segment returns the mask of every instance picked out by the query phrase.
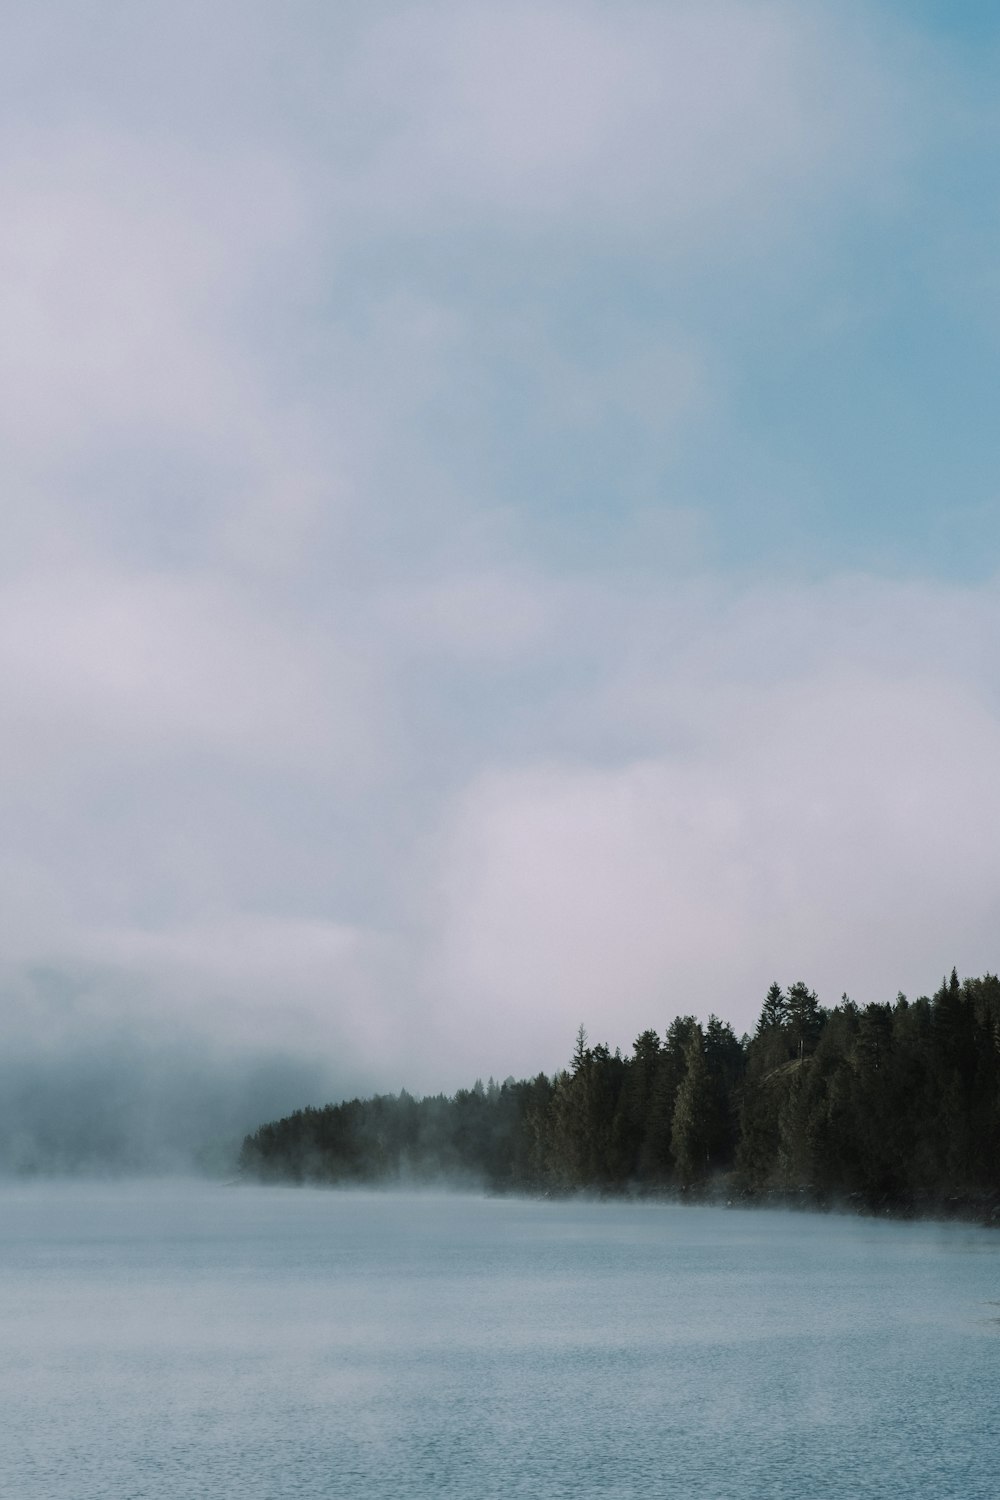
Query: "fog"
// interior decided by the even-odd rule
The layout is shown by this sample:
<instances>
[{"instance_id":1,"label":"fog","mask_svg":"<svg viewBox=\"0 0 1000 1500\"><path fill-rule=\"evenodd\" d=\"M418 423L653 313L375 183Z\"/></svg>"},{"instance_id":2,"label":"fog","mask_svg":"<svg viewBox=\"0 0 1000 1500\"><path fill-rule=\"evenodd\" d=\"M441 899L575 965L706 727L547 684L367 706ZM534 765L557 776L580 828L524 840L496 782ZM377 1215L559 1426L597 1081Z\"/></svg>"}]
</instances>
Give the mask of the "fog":
<instances>
[{"instance_id":1,"label":"fog","mask_svg":"<svg viewBox=\"0 0 1000 1500\"><path fill-rule=\"evenodd\" d=\"M752 1029L769 983L804 979L827 1005L932 991L943 973L995 970L998 881L989 832L1000 820L1000 513L996 504L994 232L983 216L998 162L992 30L923 6L739 0L401 4L18 4L0 16L0 426L5 474L0 520L0 998L3 1157L11 1166L160 1165L208 1149L278 1111L360 1090L434 1092L563 1066L579 1023L614 1048L685 1013Z\"/></svg>"},{"instance_id":2,"label":"fog","mask_svg":"<svg viewBox=\"0 0 1000 1500\"><path fill-rule=\"evenodd\" d=\"M307 1056L276 1043L264 1045L236 1037L223 1041L162 1014L128 1015L107 1005L114 986L91 977L72 982L64 975L35 973L15 997L24 1022L10 1024L0 1064L0 1173L7 1176L83 1174L87 1176L192 1173L232 1176L243 1136L266 1120L308 1105L369 1090L373 1079L328 1055Z\"/></svg>"},{"instance_id":3,"label":"fog","mask_svg":"<svg viewBox=\"0 0 1000 1500\"><path fill-rule=\"evenodd\" d=\"M99 1032L70 1053L8 1054L0 1064L0 1174L97 1175L203 1173L232 1176L243 1136L265 1120L356 1092L363 1084L324 1065L282 1055L280 1051L211 1053L193 1043L155 1044Z\"/></svg>"}]
</instances>

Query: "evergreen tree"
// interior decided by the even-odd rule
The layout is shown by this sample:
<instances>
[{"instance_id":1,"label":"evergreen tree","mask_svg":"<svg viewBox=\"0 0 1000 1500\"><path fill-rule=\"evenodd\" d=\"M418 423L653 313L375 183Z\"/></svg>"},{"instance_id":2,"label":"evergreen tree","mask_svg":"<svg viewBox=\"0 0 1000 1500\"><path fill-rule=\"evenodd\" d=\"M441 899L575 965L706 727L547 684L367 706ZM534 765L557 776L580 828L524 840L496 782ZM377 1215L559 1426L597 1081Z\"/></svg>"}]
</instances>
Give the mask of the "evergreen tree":
<instances>
[{"instance_id":1,"label":"evergreen tree","mask_svg":"<svg viewBox=\"0 0 1000 1500\"><path fill-rule=\"evenodd\" d=\"M858 1007L846 997L828 1014L804 983L769 989L755 1035L738 1042L730 1027L712 1015L704 1029L690 1015L674 1018L662 1043L653 1030L639 1034L628 1059L578 1032L569 1069L554 1076L461 1088L454 1096L382 1095L306 1109L260 1126L243 1144L242 1170L265 1179L351 1183L434 1178L445 1173L502 1189L581 1188L615 1191L637 1183L649 1188L696 1185L734 1165L743 1188L853 1199L868 1206L927 1209L945 1203L1000 1205L1000 981L995 975L960 982L955 969L933 997Z\"/></svg>"},{"instance_id":2,"label":"evergreen tree","mask_svg":"<svg viewBox=\"0 0 1000 1500\"><path fill-rule=\"evenodd\" d=\"M790 986L787 995L787 1028L792 1046L792 1055L801 1058L814 1050L822 1029L823 1016L816 993L800 980Z\"/></svg>"},{"instance_id":3,"label":"evergreen tree","mask_svg":"<svg viewBox=\"0 0 1000 1500\"><path fill-rule=\"evenodd\" d=\"M729 1025L712 1014L709 1018L704 1035L704 1056L709 1076L712 1099L709 1156L713 1169L725 1168L732 1164L738 1138L738 1114L737 1095L746 1069L746 1053Z\"/></svg>"},{"instance_id":4,"label":"evergreen tree","mask_svg":"<svg viewBox=\"0 0 1000 1500\"><path fill-rule=\"evenodd\" d=\"M709 1171L715 1107L711 1078L704 1054L704 1037L700 1026L694 1025L686 1049L686 1070L677 1092L673 1117L671 1145L678 1178L684 1186L690 1186L704 1179Z\"/></svg>"},{"instance_id":5,"label":"evergreen tree","mask_svg":"<svg viewBox=\"0 0 1000 1500\"><path fill-rule=\"evenodd\" d=\"M787 998L778 983L773 981L765 997L748 1057L751 1075L762 1076L789 1059L788 1029L789 1010Z\"/></svg>"},{"instance_id":6,"label":"evergreen tree","mask_svg":"<svg viewBox=\"0 0 1000 1500\"><path fill-rule=\"evenodd\" d=\"M785 1025L788 1019L788 1003L780 985L775 980L768 989L757 1024L756 1035L759 1037L775 1028L779 1029Z\"/></svg>"},{"instance_id":7,"label":"evergreen tree","mask_svg":"<svg viewBox=\"0 0 1000 1500\"><path fill-rule=\"evenodd\" d=\"M641 1183L653 1181L657 1178L657 1163L661 1156L654 1133L650 1129L662 1052L659 1038L655 1030L646 1030L633 1042L633 1056L627 1069L622 1092L620 1123L624 1149L629 1162L627 1176Z\"/></svg>"}]
</instances>

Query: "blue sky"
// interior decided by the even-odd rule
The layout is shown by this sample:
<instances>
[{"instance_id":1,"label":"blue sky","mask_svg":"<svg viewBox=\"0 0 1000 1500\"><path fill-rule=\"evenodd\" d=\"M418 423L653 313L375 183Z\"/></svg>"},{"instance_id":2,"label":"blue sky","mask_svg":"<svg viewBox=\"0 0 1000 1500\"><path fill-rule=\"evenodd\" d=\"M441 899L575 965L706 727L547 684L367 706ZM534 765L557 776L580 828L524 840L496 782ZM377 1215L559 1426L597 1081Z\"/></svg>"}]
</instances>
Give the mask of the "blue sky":
<instances>
[{"instance_id":1,"label":"blue sky","mask_svg":"<svg viewBox=\"0 0 1000 1500\"><path fill-rule=\"evenodd\" d=\"M1000 344L1000 117L994 96L1000 25L992 6L692 2L147 5L8 6L0 62L4 219L0 375L5 474L0 582L2 988L12 1037L195 1037L216 1048L332 1057L344 1085L431 1088L562 1064L579 1022L616 1045L689 1010L751 1028L770 980L807 979L827 1003L933 988L942 969L995 969L1000 740L997 361Z\"/></svg>"}]
</instances>

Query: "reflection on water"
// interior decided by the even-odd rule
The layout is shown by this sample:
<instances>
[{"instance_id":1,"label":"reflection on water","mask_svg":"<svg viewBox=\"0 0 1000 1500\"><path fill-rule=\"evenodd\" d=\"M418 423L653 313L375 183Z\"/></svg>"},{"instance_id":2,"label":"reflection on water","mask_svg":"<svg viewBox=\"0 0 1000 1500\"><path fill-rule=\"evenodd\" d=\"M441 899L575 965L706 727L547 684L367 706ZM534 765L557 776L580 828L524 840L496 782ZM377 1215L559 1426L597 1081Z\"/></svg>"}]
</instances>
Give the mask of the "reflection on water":
<instances>
[{"instance_id":1,"label":"reflection on water","mask_svg":"<svg viewBox=\"0 0 1000 1500\"><path fill-rule=\"evenodd\" d=\"M44 1497L323 1497L526 1496L985 1497L996 1496L995 1394L1000 1348L1000 1234L960 1226L904 1225L844 1218L642 1204L570 1203L180 1184L128 1186L34 1184L0 1189L0 1493L28 1500Z\"/></svg>"}]
</instances>

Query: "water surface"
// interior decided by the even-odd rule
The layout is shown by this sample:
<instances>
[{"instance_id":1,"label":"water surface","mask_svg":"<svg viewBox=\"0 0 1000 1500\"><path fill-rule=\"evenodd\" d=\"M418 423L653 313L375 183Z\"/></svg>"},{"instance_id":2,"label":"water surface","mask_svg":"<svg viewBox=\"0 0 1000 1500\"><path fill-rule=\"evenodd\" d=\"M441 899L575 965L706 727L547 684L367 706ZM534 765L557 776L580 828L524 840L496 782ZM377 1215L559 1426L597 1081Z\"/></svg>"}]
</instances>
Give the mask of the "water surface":
<instances>
[{"instance_id":1,"label":"water surface","mask_svg":"<svg viewBox=\"0 0 1000 1500\"><path fill-rule=\"evenodd\" d=\"M456 1196L182 1184L156 1185L33 1184L0 1189L0 1495L19 1500L218 1497L555 1497L963 1497L996 1497L996 1394L1000 1349L1000 1234L962 1226L898 1224L829 1216L623 1203L555 1203Z\"/></svg>"}]
</instances>

